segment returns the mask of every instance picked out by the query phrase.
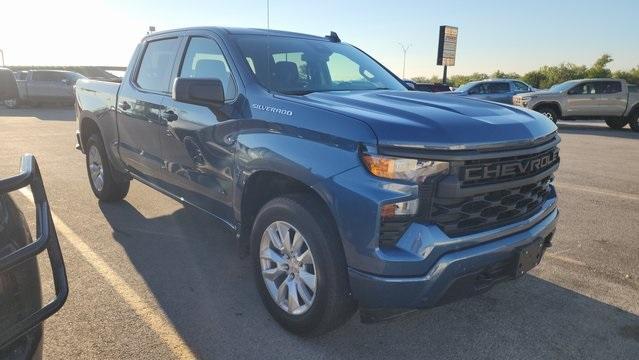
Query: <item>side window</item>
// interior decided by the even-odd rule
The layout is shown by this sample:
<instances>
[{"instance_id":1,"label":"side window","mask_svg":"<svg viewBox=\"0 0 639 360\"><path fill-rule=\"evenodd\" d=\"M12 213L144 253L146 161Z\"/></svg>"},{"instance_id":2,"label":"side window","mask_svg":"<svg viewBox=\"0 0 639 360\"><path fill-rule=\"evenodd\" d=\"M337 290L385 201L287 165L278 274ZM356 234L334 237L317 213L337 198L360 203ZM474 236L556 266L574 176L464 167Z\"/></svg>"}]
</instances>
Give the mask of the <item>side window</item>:
<instances>
[{"instance_id":1,"label":"side window","mask_svg":"<svg viewBox=\"0 0 639 360\"><path fill-rule=\"evenodd\" d=\"M510 92L510 87L508 83L504 82L496 82L494 83L489 83L488 86L488 92L491 94L495 94L506 93Z\"/></svg>"},{"instance_id":2,"label":"side window","mask_svg":"<svg viewBox=\"0 0 639 360\"><path fill-rule=\"evenodd\" d=\"M482 83L475 86L469 90L469 94L487 94L488 92L488 84L484 83Z\"/></svg>"},{"instance_id":3,"label":"side window","mask_svg":"<svg viewBox=\"0 0 639 360\"><path fill-rule=\"evenodd\" d=\"M361 74L359 65L344 55L337 53L333 53L329 58L327 65L331 79L334 84L344 82L368 82L368 80ZM366 70L363 70L364 74L366 74Z\"/></svg>"},{"instance_id":4,"label":"side window","mask_svg":"<svg viewBox=\"0 0 639 360\"><path fill-rule=\"evenodd\" d=\"M516 81L514 81L513 84L515 90L520 91L527 91L529 90L529 86L522 82Z\"/></svg>"},{"instance_id":5,"label":"side window","mask_svg":"<svg viewBox=\"0 0 639 360\"><path fill-rule=\"evenodd\" d=\"M64 73L55 72L49 71L42 71L40 72L39 72L35 74L34 73L34 80L40 81L55 82L61 82L64 77ZM37 74L37 78L35 78L36 74Z\"/></svg>"},{"instance_id":6,"label":"side window","mask_svg":"<svg viewBox=\"0 0 639 360\"><path fill-rule=\"evenodd\" d=\"M601 93L606 94L611 94L618 93L622 91L621 84L619 81L607 81L605 82L600 82Z\"/></svg>"},{"instance_id":7,"label":"side window","mask_svg":"<svg viewBox=\"0 0 639 360\"><path fill-rule=\"evenodd\" d=\"M177 38L153 41L148 43L142 58L136 79L136 82L142 89L161 92L168 92L170 87L170 79L174 61L179 43Z\"/></svg>"},{"instance_id":8,"label":"side window","mask_svg":"<svg viewBox=\"0 0 639 360\"><path fill-rule=\"evenodd\" d=\"M589 83L583 83L578 85L571 89L568 93L570 95L583 95L596 94L598 93L596 84L592 82L587 82Z\"/></svg>"},{"instance_id":9,"label":"side window","mask_svg":"<svg viewBox=\"0 0 639 360\"><path fill-rule=\"evenodd\" d=\"M639 93L639 86L635 85L628 85L628 91L632 93Z\"/></svg>"},{"instance_id":10,"label":"side window","mask_svg":"<svg viewBox=\"0 0 639 360\"><path fill-rule=\"evenodd\" d=\"M221 80L224 87L224 93L227 100L236 98L237 90L234 82L227 62L219 46L214 40L201 37L193 37L190 40L179 75L180 77L195 78L213 78Z\"/></svg>"}]
</instances>

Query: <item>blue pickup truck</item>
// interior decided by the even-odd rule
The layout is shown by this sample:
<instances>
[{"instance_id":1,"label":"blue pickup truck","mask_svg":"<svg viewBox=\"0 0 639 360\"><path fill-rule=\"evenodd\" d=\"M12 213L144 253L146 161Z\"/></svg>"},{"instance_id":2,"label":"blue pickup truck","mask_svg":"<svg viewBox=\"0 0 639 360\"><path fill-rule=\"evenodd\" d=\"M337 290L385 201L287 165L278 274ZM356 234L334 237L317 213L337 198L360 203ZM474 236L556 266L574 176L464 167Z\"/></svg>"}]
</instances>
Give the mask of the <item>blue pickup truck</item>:
<instances>
[{"instance_id":1,"label":"blue pickup truck","mask_svg":"<svg viewBox=\"0 0 639 360\"><path fill-rule=\"evenodd\" d=\"M519 277L539 263L554 234L558 214L553 175L559 165L557 128L550 120L533 111L480 100L410 91L398 77L361 50L342 42L335 33L322 37L268 30L203 27L160 32L146 36L137 47L121 85L81 79L76 88L77 146L85 155L91 189L101 201L118 201L126 196L132 178L189 205L200 209L234 231L241 249L249 254L258 290L268 311L285 328L297 334L320 334L341 325L359 308L365 320L379 319L386 310L428 308L486 291L497 282Z\"/></svg>"}]
</instances>

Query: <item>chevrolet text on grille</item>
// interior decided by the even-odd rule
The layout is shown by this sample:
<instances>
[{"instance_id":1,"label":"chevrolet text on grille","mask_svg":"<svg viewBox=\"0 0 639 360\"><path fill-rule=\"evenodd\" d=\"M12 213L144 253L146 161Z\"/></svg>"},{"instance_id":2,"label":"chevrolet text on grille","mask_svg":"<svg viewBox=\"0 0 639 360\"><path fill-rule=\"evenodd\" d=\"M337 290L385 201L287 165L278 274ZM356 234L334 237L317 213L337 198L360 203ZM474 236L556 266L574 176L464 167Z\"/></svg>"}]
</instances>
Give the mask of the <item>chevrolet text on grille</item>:
<instances>
[{"instance_id":1,"label":"chevrolet text on grille","mask_svg":"<svg viewBox=\"0 0 639 360\"><path fill-rule=\"evenodd\" d=\"M464 170L464 180L471 180L494 179L513 176L531 174L546 168L555 163L558 159L558 149L553 149L553 151L542 154L536 158L528 159L517 161L467 167Z\"/></svg>"}]
</instances>

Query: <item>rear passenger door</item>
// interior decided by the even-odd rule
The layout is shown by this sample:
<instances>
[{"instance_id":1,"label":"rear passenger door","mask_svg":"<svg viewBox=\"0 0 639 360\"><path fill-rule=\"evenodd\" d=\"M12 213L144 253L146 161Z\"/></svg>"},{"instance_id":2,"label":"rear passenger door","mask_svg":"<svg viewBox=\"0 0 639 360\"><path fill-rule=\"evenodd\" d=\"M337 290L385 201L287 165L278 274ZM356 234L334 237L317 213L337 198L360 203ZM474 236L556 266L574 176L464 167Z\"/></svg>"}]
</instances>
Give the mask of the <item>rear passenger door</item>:
<instances>
[{"instance_id":1,"label":"rear passenger door","mask_svg":"<svg viewBox=\"0 0 639 360\"><path fill-rule=\"evenodd\" d=\"M622 91L622 83L618 81L609 80L611 81L601 81L598 83L598 87L601 94L599 101L599 113L595 115L610 116L622 116L625 112L627 106L628 94Z\"/></svg>"},{"instance_id":2,"label":"rear passenger door","mask_svg":"<svg viewBox=\"0 0 639 360\"><path fill-rule=\"evenodd\" d=\"M158 183L163 166L162 151L160 137L165 111L164 103L170 96L171 80L173 76L174 66L181 40L179 37L153 38L142 45L144 48L129 78L123 82L118 95L118 127L120 156L134 174L152 183Z\"/></svg>"},{"instance_id":3,"label":"rear passenger door","mask_svg":"<svg viewBox=\"0 0 639 360\"><path fill-rule=\"evenodd\" d=\"M178 71L176 76L186 78L213 78L221 80L224 87L225 104L221 106L210 106L182 103L167 97L166 110L172 114L172 118L166 118L161 124L161 139L165 166L163 179L165 188L176 195L226 221L233 219L232 211L234 142L226 137L233 134L235 125L227 119L240 116L236 113L237 105L238 89L229 59L212 34L205 33L200 36L191 36L186 44Z\"/></svg>"}]
</instances>

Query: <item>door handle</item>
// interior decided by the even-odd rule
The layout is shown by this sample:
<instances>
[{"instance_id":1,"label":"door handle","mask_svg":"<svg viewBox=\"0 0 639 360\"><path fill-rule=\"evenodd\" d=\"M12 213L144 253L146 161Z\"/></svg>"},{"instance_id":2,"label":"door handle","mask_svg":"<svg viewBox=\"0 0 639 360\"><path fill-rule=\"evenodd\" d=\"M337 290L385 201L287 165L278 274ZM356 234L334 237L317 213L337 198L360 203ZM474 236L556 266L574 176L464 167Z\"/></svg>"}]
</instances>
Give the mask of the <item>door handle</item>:
<instances>
[{"instance_id":1,"label":"door handle","mask_svg":"<svg viewBox=\"0 0 639 360\"><path fill-rule=\"evenodd\" d=\"M168 122L172 122L177 120L178 118L178 116L174 111L170 110L166 110L168 111L164 111L161 113L161 117L164 121Z\"/></svg>"},{"instance_id":2,"label":"door handle","mask_svg":"<svg viewBox=\"0 0 639 360\"><path fill-rule=\"evenodd\" d=\"M120 108L125 111L130 109L131 107L129 103L125 101L124 101L120 104Z\"/></svg>"}]
</instances>

